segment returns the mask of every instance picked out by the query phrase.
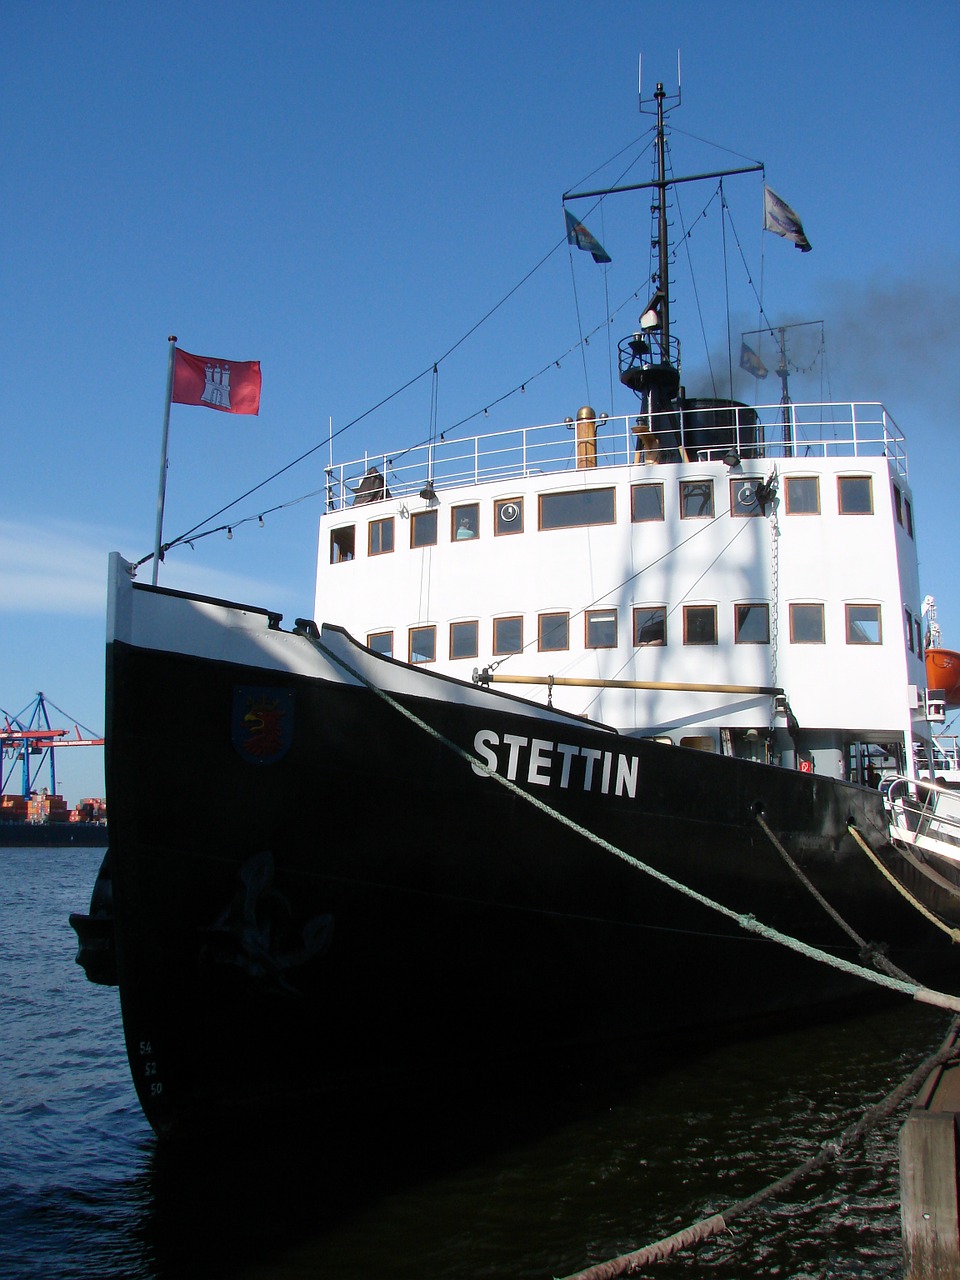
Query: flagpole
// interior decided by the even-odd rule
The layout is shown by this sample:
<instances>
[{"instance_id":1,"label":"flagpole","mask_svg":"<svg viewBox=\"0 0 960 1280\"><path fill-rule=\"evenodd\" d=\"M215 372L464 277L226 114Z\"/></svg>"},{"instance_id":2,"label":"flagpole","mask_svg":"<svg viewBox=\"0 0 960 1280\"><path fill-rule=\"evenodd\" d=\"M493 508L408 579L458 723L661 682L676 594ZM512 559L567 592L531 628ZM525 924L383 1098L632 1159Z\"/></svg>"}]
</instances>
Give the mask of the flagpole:
<instances>
[{"instance_id":1,"label":"flagpole","mask_svg":"<svg viewBox=\"0 0 960 1280\"><path fill-rule=\"evenodd\" d=\"M153 564L152 585L157 586L161 549L163 514L164 510L167 464L167 449L175 363L176 346L177 338L175 334L168 337L169 351L165 404L163 421L158 501Z\"/></svg>"}]
</instances>

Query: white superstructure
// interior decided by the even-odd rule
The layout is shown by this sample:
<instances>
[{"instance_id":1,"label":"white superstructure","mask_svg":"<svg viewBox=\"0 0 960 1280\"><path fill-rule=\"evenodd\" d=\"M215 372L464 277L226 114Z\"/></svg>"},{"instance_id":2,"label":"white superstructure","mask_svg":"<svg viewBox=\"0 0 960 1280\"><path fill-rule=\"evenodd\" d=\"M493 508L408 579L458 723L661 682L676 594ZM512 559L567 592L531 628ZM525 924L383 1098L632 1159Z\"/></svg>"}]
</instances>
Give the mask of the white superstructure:
<instances>
[{"instance_id":1,"label":"white superstructure","mask_svg":"<svg viewBox=\"0 0 960 1280\"><path fill-rule=\"evenodd\" d=\"M338 624L380 652L469 680L476 669L515 681L512 692L605 722L627 732L866 781L882 768L910 769L913 738L928 739L914 515L903 436L881 405L862 403L758 406L687 400L697 412L612 418L587 409L565 423L435 443L328 468L327 510L320 522L316 618Z\"/></svg>"}]
</instances>

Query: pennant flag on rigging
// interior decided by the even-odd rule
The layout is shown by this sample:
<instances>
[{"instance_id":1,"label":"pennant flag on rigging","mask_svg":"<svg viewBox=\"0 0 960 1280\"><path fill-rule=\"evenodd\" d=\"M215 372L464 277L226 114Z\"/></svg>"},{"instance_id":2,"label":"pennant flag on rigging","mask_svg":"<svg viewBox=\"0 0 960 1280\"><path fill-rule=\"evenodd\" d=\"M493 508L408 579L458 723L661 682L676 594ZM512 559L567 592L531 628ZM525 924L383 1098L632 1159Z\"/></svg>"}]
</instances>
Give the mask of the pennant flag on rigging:
<instances>
[{"instance_id":1,"label":"pennant flag on rigging","mask_svg":"<svg viewBox=\"0 0 960 1280\"><path fill-rule=\"evenodd\" d=\"M242 414L258 414L261 389L260 361L234 361L193 355L177 348L175 352L175 362L172 395L172 402L209 407L218 411Z\"/></svg>"},{"instance_id":2,"label":"pennant flag on rigging","mask_svg":"<svg viewBox=\"0 0 960 1280\"><path fill-rule=\"evenodd\" d=\"M741 344L740 367L758 379L762 379L768 376L768 370L758 355L743 341Z\"/></svg>"},{"instance_id":3,"label":"pennant flag on rigging","mask_svg":"<svg viewBox=\"0 0 960 1280\"><path fill-rule=\"evenodd\" d=\"M805 234L801 223L795 212L765 184L764 189L764 229L772 232L790 240L803 252L808 252L813 248Z\"/></svg>"},{"instance_id":4,"label":"pennant flag on rigging","mask_svg":"<svg viewBox=\"0 0 960 1280\"><path fill-rule=\"evenodd\" d=\"M582 250L589 251L596 263L609 263L613 261L600 244L584 225L578 221L570 211L564 209L567 229L567 244L574 244Z\"/></svg>"}]
</instances>

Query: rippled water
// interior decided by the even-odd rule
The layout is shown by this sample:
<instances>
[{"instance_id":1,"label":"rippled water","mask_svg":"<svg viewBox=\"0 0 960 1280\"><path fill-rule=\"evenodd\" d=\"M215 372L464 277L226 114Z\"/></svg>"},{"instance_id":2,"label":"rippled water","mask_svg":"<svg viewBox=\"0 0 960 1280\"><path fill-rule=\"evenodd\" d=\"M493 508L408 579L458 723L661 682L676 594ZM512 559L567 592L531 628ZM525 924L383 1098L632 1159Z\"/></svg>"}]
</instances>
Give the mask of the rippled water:
<instances>
[{"instance_id":1,"label":"rippled water","mask_svg":"<svg viewBox=\"0 0 960 1280\"><path fill-rule=\"evenodd\" d=\"M295 1142L255 1148L241 1132L229 1150L158 1150L128 1081L116 991L91 986L74 963L75 941L66 916L87 904L101 850L0 850L0 1276L68 1280L174 1280L191 1276L260 1280L310 1277L477 1280L482 1277L544 1280L641 1246L755 1192L816 1152L901 1080L944 1036L948 1020L933 1011L907 1005L727 1046L704 1038L641 1076L627 1061L606 1064L566 1062L517 1073L518 1093L507 1104L476 1096L465 1123L456 1108L425 1124L412 1097L406 1124L373 1119L345 1134L303 1133ZM898 1277L901 1270L896 1139L901 1111L846 1157L734 1225L732 1232L649 1269L652 1276L810 1280Z\"/></svg>"}]
</instances>

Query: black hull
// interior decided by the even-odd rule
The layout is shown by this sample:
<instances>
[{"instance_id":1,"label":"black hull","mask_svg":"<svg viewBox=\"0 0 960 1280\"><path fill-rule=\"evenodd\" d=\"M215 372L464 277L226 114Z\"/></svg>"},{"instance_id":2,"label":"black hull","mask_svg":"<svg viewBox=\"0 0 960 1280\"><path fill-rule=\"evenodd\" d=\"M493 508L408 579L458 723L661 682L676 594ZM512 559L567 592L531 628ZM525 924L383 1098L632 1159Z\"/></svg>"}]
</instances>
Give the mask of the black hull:
<instances>
[{"instance_id":1,"label":"black hull","mask_svg":"<svg viewBox=\"0 0 960 1280\"><path fill-rule=\"evenodd\" d=\"M622 737L573 720L558 728L528 703L504 698L395 696L441 736L432 736L364 685L138 647L115 639L108 653L107 776L119 983L130 1066L145 1112L160 1134L242 1123L274 1108L329 1108L411 1078L455 1072L530 1051L575 1052L578 1046L641 1040L660 1047L673 1033L867 994L869 985L758 937L648 876L475 770L447 742L472 752L476 734L575 743L580 750L636 756L636 788L564 786L559 768L523 789L598 836L729 907L856 962L857 950L790 871L755 819L762 815L831 904L868 940L889 944L896 963L918 979L951 962L950 945L874 868L846 831L851 821L905 880L910 875L889 846L878 794L832 780ZM237 691L264 684L288 708L292 731L274 762L253 761L236 746ZM957 902L919 878L911 887L947 917Z\"/></svg>"}]
</instances>

